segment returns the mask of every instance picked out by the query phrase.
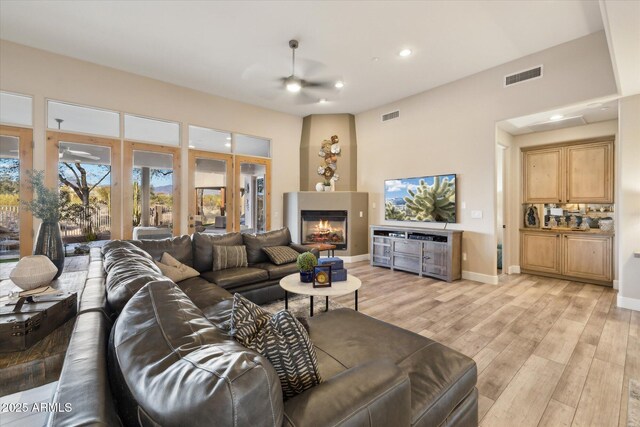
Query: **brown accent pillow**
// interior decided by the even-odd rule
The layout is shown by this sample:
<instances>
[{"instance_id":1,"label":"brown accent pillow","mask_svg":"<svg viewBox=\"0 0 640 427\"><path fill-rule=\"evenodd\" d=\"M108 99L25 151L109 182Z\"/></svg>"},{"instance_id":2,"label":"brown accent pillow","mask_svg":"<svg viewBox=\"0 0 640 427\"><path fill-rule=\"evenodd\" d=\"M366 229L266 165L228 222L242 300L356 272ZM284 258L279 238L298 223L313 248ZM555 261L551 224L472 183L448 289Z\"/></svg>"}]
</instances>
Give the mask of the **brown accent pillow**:
<instances>
[{"instance_id":1,"label":"brown accent pillow","mask_svg":"<svg viewBox=\"0 0 640 427\"><path fill-rule=\"evenodd\" d=\"M300 254L299 252L293 249L288 246L274 246L262 248L267 255L273 264L280 265L295 262Z\"/></svg>"},{"instance_id":2,"label":"brown accent pillow","mask_svg":"<svg viewBox=\"0 0 640 427\"><path fill-rule=\"evenodd\" d=\"M234 246L213 245L213 271L215 271L233 268L248 267L246 247L244 245Z\"/></svg>"},{"instance_id":3,"label":"brown accent pillow","mask_svg":"<svg viewBox=\"0 0 640 427\"><path fill-rule=\"evenodd\" d=\"M168 253L164 252L160 261L154 261L163 274L175 283L190 278L199 276L199 272L185 264L182 263Z\"/></svg>"}]
</instances>

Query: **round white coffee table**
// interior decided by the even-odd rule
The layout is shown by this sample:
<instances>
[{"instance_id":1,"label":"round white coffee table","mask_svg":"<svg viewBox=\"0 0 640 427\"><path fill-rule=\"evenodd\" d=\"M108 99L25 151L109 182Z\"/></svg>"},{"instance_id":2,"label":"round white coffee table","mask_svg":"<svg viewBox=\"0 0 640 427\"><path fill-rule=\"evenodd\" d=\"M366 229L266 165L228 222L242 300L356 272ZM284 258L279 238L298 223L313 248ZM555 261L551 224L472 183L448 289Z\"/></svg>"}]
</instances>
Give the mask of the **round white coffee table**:
<instances>
[{"instance_id":1,"label":"round white coffee table","mask_svg":"<svg viewBox=\"0 0 640 427\"><path fill-rule=\"evenodd\" d=\"M300 276L298 272L285 277L280 280L280 286L285 290L285 309L288 309L288 293L292 293L310 296L310 316L313 317L313 304L314 296L325 296L325 311L328 311L328 302L330 296L341 296L355 291L355 310L358 311L358 290L361 286L361 281L354 276L347 274L347 281L341 281L332 283L331 287L314 288L312 283L306 283L300 282Z\"/></svg>"}]
</instances>

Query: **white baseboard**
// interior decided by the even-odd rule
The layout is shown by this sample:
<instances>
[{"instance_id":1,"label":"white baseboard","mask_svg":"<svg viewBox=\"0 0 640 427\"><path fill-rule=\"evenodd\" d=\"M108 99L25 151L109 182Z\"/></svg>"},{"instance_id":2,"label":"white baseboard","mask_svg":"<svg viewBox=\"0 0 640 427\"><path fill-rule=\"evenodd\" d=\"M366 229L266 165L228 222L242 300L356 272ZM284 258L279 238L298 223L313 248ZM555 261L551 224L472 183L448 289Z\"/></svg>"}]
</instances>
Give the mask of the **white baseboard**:
<instances>
[{"instance_id":1,"label":"white baseboard","mask_svg":"<svg viewBox=\"0 0 640 427\"><path fill-rule=\"evenodd\" d=\"M636 311L640 311L640 299L637 299L628 297L624 297L618 294L617 299L617 306L623 308L632 310Z\"/></svg>"},{"instance_id":2,"label":"white baseboard","mask_svg":"<svg viewBox=\"0 0 640 427\"><path fill-rule=\"evenodd\" d=\"M499 283L499 279L497 275L489 275L468 271L462 271L462 278L464 279L476 281L488 284L496 285Z\"/></svg>"},{"instance_id":3,"label":"white baseboard","mask_svg":"<svg viewBox=\"0 0 640 427\"><path fill-rule=\"evenodd\" d=\"M619 290L619 280L613 280L613 289Z\"/></svg>"},{"instance_id":4,"label":"white baseboard","mask_svg":"<svg viewBox=\"0 0 640 427\"><path fill-rule=\"evenodd\" d=\"M521 270L519 265L513 265L508 267L507 274L521 274Z\"/></svg>"},{"instance_id":5,"label":"white baseboard","mask_svg":"<svg viewBox=\"0 0 640 427\"><path fill-rule=\"evenodd\" d=\"M363 261L368 261L369 259L369 254L367 253L368 254L364 254L353 256L339 256L344 262L345 263L353 263Z\"/></svg>"}]
</instances>

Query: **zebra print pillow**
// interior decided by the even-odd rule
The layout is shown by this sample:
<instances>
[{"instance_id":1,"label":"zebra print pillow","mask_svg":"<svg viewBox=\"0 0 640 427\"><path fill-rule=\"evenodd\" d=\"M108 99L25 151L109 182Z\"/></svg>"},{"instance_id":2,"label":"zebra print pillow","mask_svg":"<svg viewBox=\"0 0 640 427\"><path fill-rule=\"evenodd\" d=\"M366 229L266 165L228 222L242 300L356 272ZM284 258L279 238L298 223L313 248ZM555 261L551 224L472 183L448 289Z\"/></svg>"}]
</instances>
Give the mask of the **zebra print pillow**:
<instances>
[{"instance_id":1,"label":"zebra print pillow","mask_svg":"<svg viewBox=\"0 0 640 427\"><path fill-rule=\"evenodd\" d=\"M239 295L235 293L232 311L232 336L242 344L266 357L271 363L279 377L283 393L283 398L286 400L322 382L319 372L316 352L307 332L303 326L290 312L283 310L265 319L267 312ZM250 318L256 318L257 321L251 329L247 323ZM240 330L240 340L237 334Z\"/></svg>"},{"instance_id":2,"label":"zebra print pillow","mask_svg":"<svg viewBox=\"0 0 640 427\"><path fill-rule=\"evenodd\" d=\"M250 342L254 339L258 332L268 323L271 318L272 314L242 296L236 292L233 299L231 320L230 327L230 335L243 346L248 347Z\"/></svg>"}]
</instances>

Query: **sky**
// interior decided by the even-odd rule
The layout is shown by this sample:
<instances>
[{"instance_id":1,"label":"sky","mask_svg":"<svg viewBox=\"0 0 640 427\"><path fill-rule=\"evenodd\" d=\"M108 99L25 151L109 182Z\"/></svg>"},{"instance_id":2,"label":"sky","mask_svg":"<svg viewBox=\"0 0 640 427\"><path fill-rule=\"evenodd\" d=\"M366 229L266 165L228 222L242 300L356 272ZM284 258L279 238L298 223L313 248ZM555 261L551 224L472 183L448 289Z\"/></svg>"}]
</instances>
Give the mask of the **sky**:
<instances>
[{"instance_id":1,"label":"sky","mask_svg":"<svg viewBox=\"0 0 640 427\"><path fill-rule=\"evenodd\" d=\"M387 180L385 182L385 201L396 199L400 199L407 195L408 195L408 189L415 190L419 185L420 180L424 179L427 185L433 185L435 176L430 176L428 177L406 178L401 179ZM440 179L449 178L451 180L455 179L455 173L450 175L442 175Z\"/></svg>"}]
</instances>

